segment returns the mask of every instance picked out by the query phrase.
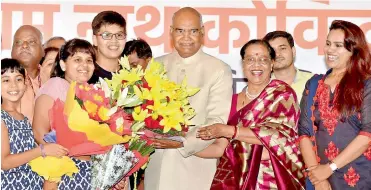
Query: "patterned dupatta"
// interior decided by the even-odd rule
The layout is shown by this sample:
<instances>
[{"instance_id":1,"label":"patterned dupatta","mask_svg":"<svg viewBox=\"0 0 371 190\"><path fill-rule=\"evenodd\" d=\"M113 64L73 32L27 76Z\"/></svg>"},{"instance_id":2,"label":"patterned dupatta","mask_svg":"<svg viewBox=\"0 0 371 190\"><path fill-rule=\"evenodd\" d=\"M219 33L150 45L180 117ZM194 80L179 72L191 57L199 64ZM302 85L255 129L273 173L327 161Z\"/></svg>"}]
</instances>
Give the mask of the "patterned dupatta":
<instances>
[{"instance_id":1,"label":"patterned dupatta","mask_svg":"<svg viewBox=\"0 0 371 190\"><path fill-rule=\"evenodd\" d=\"M267 184L272 188L292 190L297 189L304 189L304 176L302 172L304 166L300 154L299 149L295 143L298 139L297 128L297 124L300 114L300 109L297 103L295 93L286 83L278 80L272 80L256 99L251 102L235 114L229 121L229 125L238 125L241 127L249 127L263 145L254 145L239 141L232 141L227 147L224 154L220 160L211 189L250 190L256 190L258 182ZM274 178L258 179L261 166L259 165L268 163L267 168L273 168ZM270 161L261 161L263 146L269 151Z\"/></svg>"}]
</instances>

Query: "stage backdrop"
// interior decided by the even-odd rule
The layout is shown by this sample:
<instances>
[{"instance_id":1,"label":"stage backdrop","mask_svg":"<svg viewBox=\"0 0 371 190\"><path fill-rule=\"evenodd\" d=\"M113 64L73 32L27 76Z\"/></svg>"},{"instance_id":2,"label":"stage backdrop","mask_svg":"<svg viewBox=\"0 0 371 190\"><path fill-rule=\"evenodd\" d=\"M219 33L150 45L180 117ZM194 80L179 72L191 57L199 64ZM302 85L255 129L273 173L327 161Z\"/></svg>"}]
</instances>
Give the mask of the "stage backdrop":
<instances>
[{"instance_id":1,"label":"stage backdrop","mask_svg":"<svg viewBox=\"0 0 371 190\"><path fill-rule=\"evenodd\" d=\"M39 28L44 36L44 41L53 36L62 36L67 39L78 37L91 41L92 35L91 22L97 13L104 10L113 10L122 14L127 20L128 40L139 37L145 39L151 46L153 52L156 57L172 51L172 47L169 38L169 30L173 13L181 7L188 6L194 7L202 14L206 32L204 47L206 52L219 58L230 65L233 70L235 83L238 91L244 84L242 83L241 60L239 54L240 49L244 43L251 39L263 37L266 33L275 30L284 30L289 32L293 35L297 52L295 64L298 68L317 73L324 73L326 69L323 56L323 49L330 24L335 19L347 20L359 25L364 31L369 42L371 42L371 0L282 0L277 1L269 0L258 1L244 0L164 0L160 1L152 0L127 0L105 1L101 0L77 1L60 1L50 0L46 1L24 0L3 0L1 5L2 15L2 46L1 58L10 57L10 52L12 41L12 37L17 29L24 24L31 24Z\"/></svg>"}]
</instances>

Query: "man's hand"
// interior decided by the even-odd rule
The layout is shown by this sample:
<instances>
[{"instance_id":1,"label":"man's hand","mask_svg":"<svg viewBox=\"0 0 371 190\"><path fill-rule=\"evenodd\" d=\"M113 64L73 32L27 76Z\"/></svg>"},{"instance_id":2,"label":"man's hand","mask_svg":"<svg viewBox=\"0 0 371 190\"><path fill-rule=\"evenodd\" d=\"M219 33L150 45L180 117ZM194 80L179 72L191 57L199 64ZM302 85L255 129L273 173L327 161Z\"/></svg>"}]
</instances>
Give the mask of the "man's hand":
<instances>
[{"instance_id":1,"label":"man's hand","mask_svg":"<svg viewBox=\"0 0 371 190\"><path fill-rule=\"evenodd\" d=\"M178 141L163 139L152 139L153 143L152 145L157 149L174 149L183 147L183 143Z\"/></svg>"}]
</instances>

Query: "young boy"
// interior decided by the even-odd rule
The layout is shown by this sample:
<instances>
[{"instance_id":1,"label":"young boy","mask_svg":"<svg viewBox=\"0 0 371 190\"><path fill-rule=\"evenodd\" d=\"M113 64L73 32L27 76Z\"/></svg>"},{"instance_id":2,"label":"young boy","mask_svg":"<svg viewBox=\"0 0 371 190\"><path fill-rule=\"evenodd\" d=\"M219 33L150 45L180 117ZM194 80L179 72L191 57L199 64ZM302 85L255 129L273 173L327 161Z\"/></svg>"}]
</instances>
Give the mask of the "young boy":
<instances>
[{"instance_id":1,"label":"young boy","mask_svg":"<svg viewBox=\"0 0 371 190\"><path fill-rule=\"evenodd\" d=\"M92 77L89 81L89 83L96 83L100 78L98 77L112 79L112 72L117 72L120 68L118 61L125 46L126 40L126 21L121 14L113 11L103 11L98 14L93 20L92 24L93 34L93 43L96 48L97 52L97 62L94 73Z\"/></svg>"}]
</instances>

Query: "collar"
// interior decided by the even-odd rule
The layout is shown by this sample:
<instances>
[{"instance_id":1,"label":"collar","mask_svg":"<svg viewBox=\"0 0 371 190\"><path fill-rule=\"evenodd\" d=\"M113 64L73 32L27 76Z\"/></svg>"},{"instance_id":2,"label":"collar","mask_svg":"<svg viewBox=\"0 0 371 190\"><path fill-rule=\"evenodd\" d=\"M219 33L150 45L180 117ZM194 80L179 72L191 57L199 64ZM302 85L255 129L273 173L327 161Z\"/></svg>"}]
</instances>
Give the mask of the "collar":
<instances>
[{"instance_id":1,"label":"collar","mask_svg":"<svg viewBox=\"0 0 371 190\"><path fill-rule=\"evenodd\" d=\"M296 73L294 78L293 83L296 83L298 79L298 75L300 71L299 70L299 69L295 67L295 69ZM271 77L272 81L273 79L277 79L276 78L274 74L274 73L273 71Z\"/></svg>"},{"instance_id":2,"label":"collar","mask_svg":"<svg viewBox=\"0 0 371 190\"><path fill-rule=\"evenodd\" d=\"M199 59L203 52L201 47L195 54L189 57L185 58L181 57L177 51L175 49L174 54L176 61L177 64L192 64L197 63L198 58Z\"/></svg>"}]
</instances>

